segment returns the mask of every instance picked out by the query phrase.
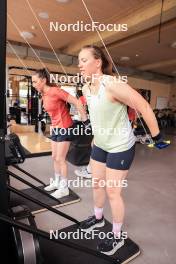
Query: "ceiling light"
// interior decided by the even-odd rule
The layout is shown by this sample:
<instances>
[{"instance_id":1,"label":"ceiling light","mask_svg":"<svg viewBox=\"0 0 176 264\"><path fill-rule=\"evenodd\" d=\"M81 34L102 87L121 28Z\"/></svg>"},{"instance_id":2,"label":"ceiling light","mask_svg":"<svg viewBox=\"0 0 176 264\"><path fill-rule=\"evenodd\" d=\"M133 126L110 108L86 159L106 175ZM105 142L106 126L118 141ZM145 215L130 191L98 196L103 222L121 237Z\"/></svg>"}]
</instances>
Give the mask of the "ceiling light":
<instances>
[{"instance_id":1,"label":"ceiling light","mask_svg":"<svg viewBox=\"0 0 176 264\"><path fill-rule=\"evenodd\" d=\"M24 31L22 31L21 33L20 31L20 35L24 38L30 39L34 37L34 34L30 32Z\"/></svg>"},{"instance_id":2,"label":"ceiling light","mask_svg":"<svg viewBox=\"0 0 176 264\"><path fill-rule=\"evenodd\" d=\"M137 57L139 57L139 54L134 55Z\"/></svg>"},{"instance_id":3,"label":"ceiling light","mask_svg":"<svg viewBox=\"0 0 176 264\"><path fill-rule=\"evenodd\" d=\"M36 28L36 26L32 25L31 28L33 30L37 29Z\"/></svg>"},{"instance_id":4,"label":"ceiling light","mask_svg":"<svg viewBox=\"0 0 176 264\"><path fill-rule=\"evenodd\" d=\"M65 3L69 2L69 0L55 0L60 3Z\"/></svg>"},{"instance_id":5,"label":"ceiling light","mask_svg":"<svg viewBox=\"0 0 176 264\"><path fill-rule=\"evenodd\" d=\"M38 14L40 18L47 19L49 18L49 16L47 12L39 12Z\"/></svg>"},{"instance_id":6,"label":"ceiling light","mask_svg":"<svg viewBox=\"0 0 176 264\"><path fill-rule=\"evenodd\" d=\"M170 45L172 48L176 48L176 41L172 42L174 43L170 43L172 44Z\"/></svg>"},{"instance_id":7,"label":"ceiling light","mask_svg":"<svg viewBox=\"0 0 176 264\"><path fill-rule=\"evenodd\" d=\"M120 61L129 61L130 59L130 57L125 56L121 56L123 57L120 57Z\"/></svg>"}]
</instances>

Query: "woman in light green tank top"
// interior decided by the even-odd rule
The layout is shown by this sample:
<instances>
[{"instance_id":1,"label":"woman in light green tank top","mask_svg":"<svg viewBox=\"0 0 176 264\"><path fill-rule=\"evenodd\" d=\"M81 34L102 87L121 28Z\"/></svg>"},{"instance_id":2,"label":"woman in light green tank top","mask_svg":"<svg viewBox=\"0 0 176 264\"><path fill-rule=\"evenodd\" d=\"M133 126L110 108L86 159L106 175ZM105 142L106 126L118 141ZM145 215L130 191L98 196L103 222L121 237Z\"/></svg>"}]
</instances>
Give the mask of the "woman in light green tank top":
<instances>
[{"instance_id":1,"label":"woman in light green tank top","mask_svg":"<svg viewBox=\"0 0 176 264\"><path fill-rule=\"evenodd\" d=\"M121 82L111 74L111 65L102 50L95 46L86 46L79 52L79 68L87 83L83 88L83 93L87 100L94 137L94 144L91 156L92 177L94 202L94 215L83 222L81 226L81 230L89 231L96 227L100 227L104 225L103 209L105 201L105 196L107 195L111 207L113 222L112 234L114 235L113 239L100 244L98 248L103 253L109 255L114 254L117 249L123 245L123 239L118 237L124 220L124 203L121 195L122 187L127 187L126 177L130 166L134 157L134 148L135 140L131 126L128 119L127 110L127 105L141 113L150 130L152 137L158 141L161 137L155 116L150 106L139 93L133 89L126 83Z\"/></svg>"}]
</instances>

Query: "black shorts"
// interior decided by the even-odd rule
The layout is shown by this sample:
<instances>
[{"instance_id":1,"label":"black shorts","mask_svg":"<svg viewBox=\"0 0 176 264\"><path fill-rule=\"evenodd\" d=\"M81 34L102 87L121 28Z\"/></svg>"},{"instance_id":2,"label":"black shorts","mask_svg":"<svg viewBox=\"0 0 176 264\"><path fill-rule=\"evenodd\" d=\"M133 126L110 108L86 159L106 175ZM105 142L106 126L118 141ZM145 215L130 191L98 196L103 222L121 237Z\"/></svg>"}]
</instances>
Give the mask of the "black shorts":
<instances>
[{"instance_id":1,"label":"black shorts","mask_svg":"<svg viewBox=\"0 0 176 264\"><path fill-rule=\"evenodd\" d=\"M106 163L106 167L113 169L120 170L129 170L130 167L134 158L135 152L135 145L130 148L129 150L121 152L111 153L105 151L95 145L94 145L92 149L91 156L92 159L97 161L99 162Z\"/></svg>"},{"instance_id":2,"label":"black shorts","mask_svg":"<svg viewBox=\"0 0 176 264\"><path fill-rule=\"evenodd\" d=\"M50 139L53 141L57 142L72 141L73 139L73 128L71 127L67 128L52 128L51 135Z\"/></svg>"}]
</instances>

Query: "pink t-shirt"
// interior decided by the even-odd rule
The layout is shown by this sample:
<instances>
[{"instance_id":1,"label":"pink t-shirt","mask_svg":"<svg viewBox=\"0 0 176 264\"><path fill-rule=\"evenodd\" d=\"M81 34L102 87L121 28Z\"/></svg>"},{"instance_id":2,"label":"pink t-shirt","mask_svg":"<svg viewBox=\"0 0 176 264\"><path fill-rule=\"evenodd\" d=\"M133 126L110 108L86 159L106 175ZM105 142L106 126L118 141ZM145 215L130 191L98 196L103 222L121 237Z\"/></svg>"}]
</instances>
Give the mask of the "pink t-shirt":
<instances>
[{"instance_id":1,"label":"pink t-shirt","mask_svg":"<svg viewBox=\"0 0 176 264\"><path fill-rule=\"evenodd\" d=\"M86 99L84 96L81 96L79 99L83 105L86 105L87 104Z\"/></svg>"},{"instance_id":2,"label":"pink t-shirt","mask_svg":"<svg viewBox=\"0 0 176 264\"><path fill-rule=\"evenodd\" d=\"M73 125L73 122L70 115L69 110L66 104L69 95L70 94L58 87L51 87L42 97L43 101L43 105L45 109L48 113L51 119L52 125L52 126L62 128L67 128Z\"/></svg>"}]
</instances>

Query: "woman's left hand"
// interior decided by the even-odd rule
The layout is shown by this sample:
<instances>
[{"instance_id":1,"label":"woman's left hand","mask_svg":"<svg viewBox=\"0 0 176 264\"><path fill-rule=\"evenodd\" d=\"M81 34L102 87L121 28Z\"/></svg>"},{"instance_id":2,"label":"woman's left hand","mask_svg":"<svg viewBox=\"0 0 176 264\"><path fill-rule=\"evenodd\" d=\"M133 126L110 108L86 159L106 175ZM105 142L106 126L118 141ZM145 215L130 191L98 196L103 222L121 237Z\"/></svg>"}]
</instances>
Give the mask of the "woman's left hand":
<instances>
[{"instance_id":1,"label":"woman's left hand","mask_svg":"<svg viewBox=\"0 0 176 264\"><path fill-rule=\"evenodd\" d=\"M159 149L162 149L168 147L170 144L171 143L170 140L165 140L161 134L160 132L157 136L153 137L152 136L153 143L152 143L147 146L151 147L155 147Z\"/></svg>"}]
</instances>

